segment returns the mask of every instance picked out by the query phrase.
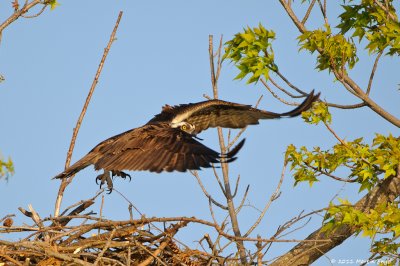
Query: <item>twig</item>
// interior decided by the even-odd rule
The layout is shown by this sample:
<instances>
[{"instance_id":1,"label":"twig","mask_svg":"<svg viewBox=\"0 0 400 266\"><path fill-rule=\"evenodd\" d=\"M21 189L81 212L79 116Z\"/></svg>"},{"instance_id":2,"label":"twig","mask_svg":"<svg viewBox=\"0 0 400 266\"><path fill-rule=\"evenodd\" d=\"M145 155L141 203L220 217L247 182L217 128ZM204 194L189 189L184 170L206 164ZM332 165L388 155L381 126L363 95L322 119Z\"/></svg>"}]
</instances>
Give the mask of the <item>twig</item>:
<instances>
[{"instance_id":1,"label":"twig","mask_svg":"<svg viewBox=\"0 0 400 266\"><path fill-rule=\"evenodd\" d=\"M332 178L338 181L344 182L351 183L357 182L357 179L346 179L338 177L329 173L325 171L323 171L307 163L305 163L306 166L314 170L315 171L319 172L319 173Z\"/></svg>"},{"instance_id":2,"label":"twig","mask_svg":"<svg viewBox=\"0 0 400 266\"><path fill-rule=\"evenodd\" d=\"M143 216L145 215L141 212L140 211L126 196L116 189L114 187L113 190L114 191L116 192L124 198L124 200L126 200L129 204L131 206L137 211L139 215ZM132 217L131 218L132 220Z\"/></svg>"},{"instance_id":3,"label":"twig","mask_svg":"<svg viewBox=\"0 0 400 266\"><path fill-rule=\"evenodd\" d=\"M233 193L232 197L235 198L237 193L240 180L240 175L238 175L238 177L236 181L234 193Z\"/></svg>"},{"instance_id":4,"label":"twig","mask_svg":"<svg viewBox=\"0 0 400 266\"><path fill-rule=\"evenodd\" d=\"M214 175L214 176L216 179L220 187L220 188L224 195L225 195L225 190L222 184L218 174L215 167L213 166L215 165L211 165L214 167L212 167Z\"/></svg>"},{"instance_id":5,"label":"twig","mask_svg":"<svg viewBox=\"0 0 400 266\"><path fill-rule=\"evenodd\" d=\"M99 215L99 219L101 222L103 215L104 199L104 193L102 196L100 210ZM98 234L100 234L100 228L98 231Z\"/></svg>"},{"instance_id":6,"label":"twig","mask_svg":"<svg viewBox=\"0 0 400 266\"><path fill-rule=\"evenodd\" d=\"M34 210L32 205L30 204L28 204L28 210L29 208L31 215L32 213L31 217L32 219L35 223L40 228L44 227L43 223L38 213Z\"/></svg>"},{"instance_id":7,"label":"twig","mask_svg":"<svg viewBox=\"0 0 400 266\"><path fill-rule=\"evenodd\" d=\"M43 13L47 6L48 5L44 5L41 10L37 13L33 15L27 15L21 14L21 17L28 18L28 19L37 17Z\"/></svg>"},{"instance_id":8,"label":"twig","mask_svg":"<svg viewBox=\"0 0 400 266\"><path fill-rule=\"evenodd\" d=\"M223 35L220 36L219 46L217 52L217 56L218 56L217 60L217 64L219 67L217 68L217 72L215 76L215 79L218 80L220 75L222 62L221 60L222 56L222 49L223 39Z\"/></svg>"},{"instance_id":9,"label":"twig","mask_svg":"<svg viewBox=\"0 0 400 266\"><path fill-rule=\"evenodd\" d=\"M304 91L300 89L294 85L290 82L289 81L283 74L278 71L275 72L286 84L297 92L304 96L307 96L307 93Z\"/></svg>"},{"instance_id":10,"label":"twig","mask_svg":"<svg viewBox=\"0 0 400 266\"><path fill-rule=\"evenodd\" d=\"M384 49L382 49L378 54L376 58L372 69L371 72L369 80L368 85L366 92L367 95L369 95L372 85L372 83L374 76L375 73L378 65L379 60L381 57L384 51Z\"/></svg>"},{"instance_id":11,"label":"twig","mask_svg":"<svg viewBox=\"0 0 400 266\"><path fill-rule=\"evenodd\" d=\"M0 37L1 35L3 30L8 26L15 21L21 16L27 12L36 5L41 3L41 0L35 0L27 4L27 0L24 5L21 9L17 10L8 18L0 25Z\"/></svg>"},{"instance_id":12,"label":"twig","mask_svg":"<svg viewBox=\"0 0 400 266\"><path fill-rule=\"evenodd\" d=\"M80 205L88 201L95 201L95 200L98 196L104 192L104 189L100 189L93 197L87 200L82 200L74 204L73 204L65 209L61 214L60 216L64 216L67 211L70 210L70 209Z\"/></svg>"},{"instance_id":13,"label":"twig","mask_svg":"<svg viewBox=\"0 0 400 266\"><path fill-rule=\"evenodd\" d=\"M16 260L7 255L3 254L0 254L0 257L2 257L10 262L16 264L14 265L22 266L24 265L20 263Z\"/></svg>"},{"instance_id":14,"label":"twig","mask_svg":"<svg viewBox=\"0 0 400 266\"><path fill-rule=\"evenodd\" d=\"M343 105L331 103L327 102L329 103L325 103L330 107L332 107L342 109L354 109L363 107L367 106L365 102L360 103L356 104L348 105Z\"/></svg>"},{"instance_id":15,"label":"twig","mask_svg":"<svg viewBox=\"0 0 400 266\"><path fill-rule=\"evenodd\" d=\"M149 251L146 247L139 243L136 243L139 247L146 251L146 252L151 255L145 260L139 264L137 265L140 266L146 266L153 262L154 258L155 259L163 265L168 266L168 265L163 262L158 256L165 248L168 244L169 243L165 241L160 245L158 249L153 252Z\"/></svg>"},{"instance_id":16,"label":"twig","mask_svg":"<svg viewBox=\"0 0 400 266\"><path fill-rule=\"evenodd\" d=\"M218 202L208 193L203 184L198 174L198 171L194 171L190 170L190 172L197 180L197 181L206 197L210 199L208 200L211 200L211 202L220 208L225 210L229 209L227 207L223 205Z\"/></svg>"},{"instance_id":17,"label":"twig","mask_svg":"<svg viewBox=\"0 0 400 266\"><path fill-rule=\"evenodd\" d=\"M311 221L311 217L309 217L307 221L303 222L305 223L300 226L290 231L285 233L285 234L280 235L280 237L283 237L288 235L303 228ZM300 220L295 221L297 222Z\"/></svg>"},{"instance_id":18,"label":"twig","mask_svg":"<svg viewBox=\"0 0 400 266\"><path fill-rule=\"evenodd\" d=\"M245 201L247 198L248 193L249 191L250 185L247 185L246 190L245 188L245 193L244 193L241 201L237 208L236 207L235 213L238 214L244 205Z\"/></svg>"},{"instance_id":19,"label":"twig","mask_svg":"<svg viewBox=\"0 0 400 266\"><path fill-rule=\"evenodd\" d=\"M297 103L293 102L289 102L279 97L270 87L264 79L260 79L263 85L264 85L274 98L278 99L279 101L287 105L295 106L298 105Z\"/></svg>"},{"instance_id":20,"label":"twig","mask_svg":"<svg viewBox=\"0 0 400 266\"><path fill-rule=\"evenodd\" d=\"M282 87L280 86L270 77L268 80L277 88L292 98L302 98L305 96L303 95L297 96L289 92ZM265 79L264 82L266 83Z\"/></svg>"},{"instance_id":21,"label":"twig","mask_svg":"<svg viewBox=\"0 0 400 266\"><path fill-rule=\"evenodd\" d=\"M109 247L115 233L116 229L112 229L114 230L112 231L108 240L106 244L102 250L98 255L98 256L95 261L94 264L94 266L96 266L100 261L106 251Z\"/></svg>"},{"instance_id":22,"label":"twig","mask_svg":"<svg viewBox=\"0 0 400 266\"><path fill-rule=\"evenodd\" d=\"M214 99L218 99L218 92L217 81L215 73L214 59L213 46L213 36L211 35L209 35L209 57L211 76L211 80L213 92ZM220 68L220 65L218 65L218 68ZM218 73L218 70L217 71Z\"/></svg>"},{"instance_id":23,"label":"twig","mask_svg":"<svg viewBox=\"0 0 400 266\"><path fill-rule=\"evenodd\" d=\"M323 6L320 0L317 0L320 8L321 12L322 13L324 18L325 24L329 24L326 12L327 12L326 7L326 1L324 0L324 4Z\"/></svg>"},{"instance_id":24,"label":"twig","mask_svg":"<svg viewBox=\"0 0 400 266\"><path fill-rule=\"evenodd\" d=\"M281 186L283 182L285 174L287 163L287 162L285 159L284 165L281 172L281 176L277 186L274 193L271 196L268 202L265 206L261 213L256 221L243 236L246 237L250 235L253 230L257 227L262 220L273 201L275 201L277 198L279 194Z\"/></svg>"},{"instance_id":25,"label":"twig","mask_svg":"<svg viewBox=\"0 0 400 266\"><path fill-rule=\"evenodd\" d=\"M105 61L112 44L114 42L116 33L118 27L123 14L124 12L120 11L116 22L114 28L112 32L107 46L104 50L104 52L96 73L95 77L93 81L82 110L75 127L73 133L66 159L65 168L69 167L76 139L81 125L84 117L92 96L97 84ZM56 201L55 207L54 216L59 216L60 208L64 192L66 188L73 180L74 176L63 179L60 185Z\"/></svg>"},{"instance_id":26,"label":"twig","mask_svg":"<svg viewBox=\"0 0 400 266\"><path fill-rule=\"evenodd\" d=\"M308 19L311 12L315 4L316 0L313 0L310 4L306 12L306 13L301 22L303 24L305 24Z\"/></svg>"}]
</instances>

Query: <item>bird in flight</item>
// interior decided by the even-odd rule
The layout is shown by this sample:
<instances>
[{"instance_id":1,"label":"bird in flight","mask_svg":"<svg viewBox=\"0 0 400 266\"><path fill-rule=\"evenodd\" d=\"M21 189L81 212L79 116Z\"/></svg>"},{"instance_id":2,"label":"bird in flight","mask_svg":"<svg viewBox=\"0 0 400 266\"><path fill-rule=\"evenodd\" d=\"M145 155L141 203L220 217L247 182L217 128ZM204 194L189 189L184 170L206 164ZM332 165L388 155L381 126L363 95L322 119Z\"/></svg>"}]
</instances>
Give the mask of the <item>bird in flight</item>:
<instances>
[{"instance_id":1,"label":"bird in flight","mask_svg":"<svg viewBox=\"0 0 400 266\"><path fill-rule=\"evenodd\" d=\"M209 148L198 141L197 133L212 127L237 128L243 128L249 125L258 124L260 119L274 119L286 117L294 117L309 109L314 101L318 100L320 94L315 94L313 90L298 107L288 112L282 113L276 113L262 110L246 105L219 100L211 100L174 106L165 105L160 113L143 126L126 131L103 141L96 146L86 155L61 173L54 177L58 179L65 178L75 174L90 165L94 165L95 170L103 169L104 173L97 176L96 181L100 181L100 186L106 183L110 193L113 186L111 177L118 176L124 178L131 176L122 171L137 171L146 170L159 173L163 171L171 172L176 171L197 170L210 167L217 163L228 163L234 161L245 140L240 141L231 151L221 154Z\"/></svg>"}]
</instances>

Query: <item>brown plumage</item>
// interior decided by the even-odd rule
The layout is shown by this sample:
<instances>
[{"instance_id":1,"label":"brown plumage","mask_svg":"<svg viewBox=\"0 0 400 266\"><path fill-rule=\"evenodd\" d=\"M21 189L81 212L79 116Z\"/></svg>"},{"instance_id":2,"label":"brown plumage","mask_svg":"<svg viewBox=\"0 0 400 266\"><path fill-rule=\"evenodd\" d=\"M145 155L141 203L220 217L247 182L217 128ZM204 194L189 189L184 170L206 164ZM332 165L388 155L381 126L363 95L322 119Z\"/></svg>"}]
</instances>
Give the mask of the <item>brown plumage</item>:
<instances>
[{"instance_id":1,"label":"brown plumage","mask_svg":"<svg viewBox=\"0 0 400 266\"><path fill-rule=\"evenodd\" d=\"M235 156L244 144L244 139L233 149L225 154L221 154L207 147L195 139L197 134L210 127L242 128L248 125L258 124L259 119L271 119L298 116L304 111L309 109L314 101L318 100L319 93L315 96L313 90L300 105L292 111L280 114L257 109L250 106L218 100L212 100L196 103L186 104L175 106L164 105L161 113L157 115L142 127L136 128L117 135L102 142L92 149L88 154L54 178L65 178L74 174L86 167L93 164L96 170L104 169L104 173L98 176L96 180L100 180L102 185L107 181L108 187L112 191L112 184L110 176L110 171L112 176L131 177L122 171L127 170L134 171L147 170L152 172L197 170L209 167L214 163L231 162L237 158Z\"/></svg>"}]
</instances>

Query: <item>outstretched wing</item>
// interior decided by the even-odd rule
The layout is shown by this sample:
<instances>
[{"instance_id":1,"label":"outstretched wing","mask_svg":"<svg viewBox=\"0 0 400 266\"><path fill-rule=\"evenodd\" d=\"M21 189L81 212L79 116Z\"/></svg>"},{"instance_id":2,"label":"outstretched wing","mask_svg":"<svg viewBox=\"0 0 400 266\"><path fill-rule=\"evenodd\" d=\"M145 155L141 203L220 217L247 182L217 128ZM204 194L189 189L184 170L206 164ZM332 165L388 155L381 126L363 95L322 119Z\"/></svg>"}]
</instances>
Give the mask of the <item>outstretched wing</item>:
<instances>
[{"instance_id":1,"label":"outstretched wing","mask_svg":"<svg viewBox=\"0 0 400 266\"><path fill-rule=\"evenodd\" d=\"M127 170L148 170L153 172L172 171L177 171L196 170L202 168L211 167L211 163L219 163L223 161L229 162L234 160L236 154L243 145L244 140L240 143L230 152L226 154L221 154L207 147L193 138L192 136L176 128L170 128L167 123L161 123L157 124L151 124L138 128L119 136L112 141L98 146L90 152L99 154L94 164L96 170L102 169L118 171Z\"/></svg>"},{"instance_id":2,"label":"outstretched wing","mask_svg":"<svg viewBox=\"0 0 400 266\"><path fill-rule=\"evenodd\" d=\"M296 108L288 112L282 113L276 113L253 108L249 105L246 105L218 100L211 100L192 104L188 104L171 107L171 106L164 107L162 113L156 116L150 122L164 119L176 123L186 121L196 126L195 127L196 134L210 127L242 128L248 125L258 124L260 119L272 119L286 117L292 117L300 115L300 113L309 109L314 101L318 100L319 93L315 95L313 90L302 103Z\"/></svg>"}]
</instances>

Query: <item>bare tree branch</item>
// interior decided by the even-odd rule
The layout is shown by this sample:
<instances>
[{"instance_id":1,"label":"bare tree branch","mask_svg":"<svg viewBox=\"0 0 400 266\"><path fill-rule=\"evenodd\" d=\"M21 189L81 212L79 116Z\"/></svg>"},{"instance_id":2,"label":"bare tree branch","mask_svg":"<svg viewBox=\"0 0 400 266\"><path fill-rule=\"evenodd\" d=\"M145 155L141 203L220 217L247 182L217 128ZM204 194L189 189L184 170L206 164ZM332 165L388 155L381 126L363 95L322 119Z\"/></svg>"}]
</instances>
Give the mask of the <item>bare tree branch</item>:
<instances>
[{"instance_id":1,"label":"bare tree branch","mask_svg":"<svg viewBox=\"0 0 400 266\"><path fill-rule=\"evenodd\" d=\"M228 164L222 162L221 166L223 175L225 195L227 201L227 205L229 214L231 220L233 232L236 237L241 237L241 234L233 200L230 183L228 169ZM218 89L217 84L218 80L216 79L214 63L213 42L213 37L211 34L209 37L209 53L211 73L211 78L213 89L213 93L214 99L218 99ZM246 253L244 246L243 240L237 240L236 243L240 258L242 264L247 264ZM221 153L225 153L227 149L226 148L222 131L220 127L217 128L218 134ZM218 64L216 73L219 73L221 66L221 64ZM219 51L217 55L221 55L221 51ZM222 46L220 44L219 48L220 50Z\"/></svg>"},{"instance_id":2,"label":"bare tree branch","mask_svg":"<svg viewBox=\"0 0 400 266\"><path fill-rule=\"evenodd\" d=\"M274 201L278 198L280 190L280 188L283 182L285 174L287 163L287 161L285 161L282 169L281 176L275 191L271 196L268 202L265 206L261 213L256 221L243 236L246 237L250 235L253 230L257 227L262 220L273 201Z\"/></svg>"},{"instance_id":3,"label":"bare tree branch","mask_svg":"<svg viewBox=\"0 0 400 266\"><path fill-rule=\"evenodd\" d=\"M304 17L301 22L303 24L305 24L308 19L311 12L315 4L316 0L313 0L310 4L308 8Z\"/></svg>"},{"instance_id":4,"label":"bare tree branch","mask_svg":"<svg viewBox=\"0 0 400 266\"><path fill-rule=\"evenodd\" d=\"M65 170L70 164L72 154L77 136L84 117L92 96L98 82L104 63L106 59L111 46L115 39L116 32L123 14L121 10L116 21L114 28L112 32L107 46L105 49L94 79L88 94L84 105L75 127L73 133L69 148L65 165ZM57 196L55 207L54 216L58 216L60 209L63 196L65 190L68 185L73 181L74 175L73 175L68 178L62 179Z\"/></svg>"},{"instance_id":5,"label":"bare tree branch","mask_svg":"<svg viewBox=\"0 0 400 266\"><path fill-rule=\"evenodd\" d=\"M379 60L381 57L384 51L384 50L385 49L381 50L378 54L376 58L372 69L371 72L367 88L366 93L368 95L369 95L372 85L372 83L374 76L375 73L378 65Z\"/></svg>"}]
</instances>

